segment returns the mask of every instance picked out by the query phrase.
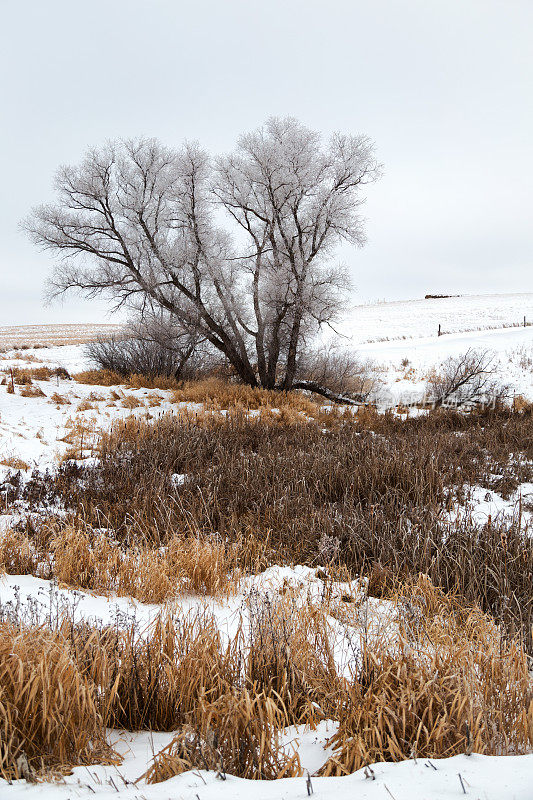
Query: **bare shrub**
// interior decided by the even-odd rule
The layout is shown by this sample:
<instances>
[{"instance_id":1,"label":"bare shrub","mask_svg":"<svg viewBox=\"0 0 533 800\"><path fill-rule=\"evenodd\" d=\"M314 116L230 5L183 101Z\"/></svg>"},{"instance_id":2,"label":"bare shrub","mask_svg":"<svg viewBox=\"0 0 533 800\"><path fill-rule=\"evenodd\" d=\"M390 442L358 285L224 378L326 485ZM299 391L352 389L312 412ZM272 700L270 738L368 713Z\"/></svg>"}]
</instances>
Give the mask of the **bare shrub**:
<instances>
[{"instance_id":1,"label":"bare shrub","mask_svg":"<svg viewBox=\"0 0 533 800\"><path fill-rule=\"evenodd\" d=\"M376 367L371 360L361 361L354 352L330 346L302 355L299 361L297 376L293 388L309 389L337 402L360 403L368 401L371 397L375 398L379 388L380 382Z\"/></svg>"},{"instance_id":2,"label":"bare shrub","mask_svg":"<svg viewBox=\"0 0 533 800\"><path fill-rule=\"evenodd\" d=\"M149 378L164 377L171 377L177 380L190 379L200 368L199 359L202 351L202 341L197 334L184 331L177 323L161 318L150 317L143 320L131 322L121 334L108 337L102 337L86 345L85 352L98 369L105 370L126 378L132 375L141 375Z\"/></svg>"},{"instance_id":3,"label":"bare shrub","mask_svg":"<svg viewBox=\"0 0 533 800\"><path fill-rule=\"evenodd\" d=\"M462 356L448 358L442 365L441 372L433 374L427 382L427 397L436 408L446 405L452 405L456 407L485 403L503 398L505 391L496 381L497 368L494 355L487 350L479 351L469 348Z\"/></svg>"}]
</instances>

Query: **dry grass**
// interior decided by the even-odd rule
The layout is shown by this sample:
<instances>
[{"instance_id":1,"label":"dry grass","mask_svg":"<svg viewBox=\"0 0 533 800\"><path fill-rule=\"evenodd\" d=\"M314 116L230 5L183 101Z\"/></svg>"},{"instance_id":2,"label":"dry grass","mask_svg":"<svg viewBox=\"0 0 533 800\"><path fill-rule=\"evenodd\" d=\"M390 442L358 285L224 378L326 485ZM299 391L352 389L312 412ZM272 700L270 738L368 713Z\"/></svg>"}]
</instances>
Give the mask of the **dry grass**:
<instances>
[{"instance_id":1,"label":"dry grass","mask_svg":"<svg viewBox=\"0 0 533 800\"><path fill-rule=\"evenodd\" d=\"M426 579L401 588L394 601L399 619L394 636L372 638L363 631L359 640L360 658L350 681L335 674L326 618L328 606L268 604L259 611L263 619L243 645L244 684L226 689L221 697L206 702L202 698L186 716L186 725L156 760L146 776L152 781L164 780L189 768L207 768L251 778L301 774L299 760L290 758L276 746L279 730L295 722L314 724L321 713L340 721L340 727L332 742L336 750L321 772L326 775L344 775L374 761L398 761L413 757L443 757L471 751L489 754L527 752L533 743L533 697L525 653L514 643L504 643L494 623L475 609L470 609L434 589ZM346 614L352 630L361 623L356 610Z\"/></svg>"},{"instance_id":2,"label":"dry grass","mask_svg":"<svg viewBox=\"0 0 533 800\"><path fill-rule=\"evenodd\" d=\"M69 448L65 451L60 459L60 462L67 462L72 459L76 460L83 458L86 451L89 451L91 456L97 451L100 432L95 420L87 420L83 418L76 417L67 419L65 426L67 430L66 434L58 440L68 444ZM77 411L80 410L78 406Z\"/></svg>"},{"instance_id":3,"label":"dry grass","mask_svg":"<svg viewBox=\"0 0 533 800\"><path fill-rule=\"evenodd\" d=\"M10 457L5 457L0 460L0 464L16 470L22 470L26 471L30 468L28 464L23 460L18 457L12 456Z\"/></svg>"},{"instance_id":4,"label":"dry grass","mask_svg":"<svg viewBox=\"0 0 533 800\"><path fill-rule=\"evenodd\" d=\"M398 588L391 600L393 627L375 636L364 624L364 608L326 596L315 602L300 602L288 593L276 600L249 596L250 625L239 629L227 647L213 617L207 612L159 616L149 631L140 632L135 624L97 629L51 619L52 631L3 622L0 650L0 700L8 710L4 723L9 749L4 749L3 775L15 776L17 755L23 748L31 761L48 767L85 762L92 747L103 748L103 725L134 730L179 730L172 743L156 757L146 776L153 783L192 768L206 768L249 778L271 778L301 774L300 761L279 747L279 733L296 722L312 725L325 716L340 721L335 753L322 770L323 774L346 774L371 761L446 756L473 751L491 754L526 752L533 744L533 698L525 653L515 642L504 640L493 620L436 590L425 577ZM330 617L334 613L345 622L353 662L351 679L336 673Z\"/></svg>"},{"instance_id":5,"label":"dry grass","mask_svg":"<svg viewBox=\"0 0 533 800\"><path fill-rule=\"evenodd\" d=\"M95 406L87 399L84 399L78 404L76 408L76 412L81 412L89 410L94 410Z\"/></svg>"},{"instance_id":6,"label":"dry grass","mask_svg":"<svg viewBox=\"0 0 533 800\"><path fill-rule=\"evenodd\" d=\"M174 536L165 547L151 547L134 544L128 547L121 546L105 534L82 525L67 524L62 526L48 525L30 535L9 529L0 535L0 570L12 574L37 574L48 579L53 578L71 588L132 597L146 603L162 603L185 593L224 597L237 589L241 574L238 564L241 549L236 545L228 545L213 537L209 538Z\"/></svg>"},{"instance_id":7,"label":"dry grass","mask_svg":"<svg viewBox=\"0 0 533 800\"><path fill-rule=\"evenodd\" d=\"M394 600L402 612L399 637L387 643L383 641L368 648L364 655L361 675L347 687L346 712L340 716L340 726L331 743L338 749L322 770L323 775L345 775L375 761L399 761L414 756L437 758L472 752L496 755L528 751L533 743L533 694L525 652L514 642L505 642L493 620L435 589L426 578L421 577L417 582L401 587Z\"/></svg>"},{"instance_id":8,"label":"dry grass","mask_svg":"<svg viewBox=\"0 0 533 800\"><path fill-rule=\"evenodd\" d=\"M15 384L22 385L30 385L34 380L47 381L55 374L55 370L45 366L39 367L13 367L12 371Z\"/></svg>"},{"instance_id":9,"label":"dry grass","mask_svg":"<svg viewBox=\"0 0 533 800\"><path fill-rule=\"evenodd\" d=\"M104 720L96 687L72 657L71 649L60 633L44 629L25 629L7 622L0 622L0 775L5 778L34 778L35 774L49 769L64 770L76 764L90 764L96 761L109 763L114 756L106 742Z\"/></svg>"},{"instance_id":10,"label":"dry grass","mask_svg":"<svg viewBox=\"0 0 533 800\"><path fill-rule=\"evenodd\" d=\"M298 754L290 754L280 749L279 733L285 725L286 713L282 705L273 697L244 688L228 688L227 692L211 702L202 696L196 715L200 722L195 725L185 725L168 746L158 753L152 765L142 777L149 783L161 782L185 771L200 768L216 771L224 779L227 773L249 779L270 780L297 776L303 773Z\"/></svg>"},{"instance_id":11,"label":"dry grass","mask_svg":"<svg viewBox=\"0 0 533 800\"><path fill-rule=\"evenodd\" d=\"M314 416L318 410L317 405L298 392L281 392L249 387L241 384L234 384L214 378L188 382L174 391L172 396L173 402L191 402L201 404L208 410L229 409L237 410L282 409L288 409Z\"/></svg>"},{"instance_id":12,"label":"dry grass","mask_svg":"<svg viewBox=\"0 0 533 800\"><path fill-rule=\"evenodd\" d=\"M532 653L531 627L533 623L533 540L517 523L478 525L466 520L450 526L441 515L454 502L463 502L464 488L476 483L507 496L522 482L533 481L533 413L529 410L519 413L499 409L467 416L447 411L401 421L391 414L381 415L369 408L356 413L322 412L316 422L294 421L288 408L289 419L267 412L252 420L244 412L165 415L153 423L133 419L118 423L99 439L95 431L73 428L67 437L72 446L69 455L76 458L85 450L99 455L101 462L81 472L75 465L63 465L57 476L32 480L20 490L20 498L35 503L56 498L81 515L90 526L111 528L119 541L154 546L166 545L174 535L220 536L223 541L246 544L239 563L243 570L272 563L343 564L353 572L370 575L378 593L389 589L395 580L426 573L443 589L459 593L503 622L511 636L521 634ZM171 479L175 472L190 476L184 485L176 487Z\"/></svg>"},{"instance_id":13,"label":"dry grass","mask_svg":"<svg viewBox=\"0 0 533 800\"><path fill-rule=\"evenodd\" d=\"M281 392L255 388L240 384L233 384L217 378L210 378L182 383L173 378L164 376L153 378L137 375L130 375L127 379L117 373L106 370L91 370L74 374L74 379L79 383L91 385L110 386L125 385L134 389L143 388L165 390L172 390L172 403L188 402L201 404L208 410L233 409L253 410L278 408L289 409L311 416L316 415L319 407L299 392Z\"/></svg>"},{"instance_id":14,"label":"dry grass","mask_svg":"<svg viewBox=\"0 0 533 800\"><path fill-rule=\"evenodd\" d=\"M67 405L72 403L69 398L56 392L54 392L50 397L50 401L58 405Z\"/></svg>"},{"instance_id":15,"label":"dry grass","mask_svg":"<svg viewBox=\"0 0 533 800\"><path fill-rule=\"evenodd\" d=\"M122 400L122 405L123 407L131 410L139 407L143 407L144 405L143 401L133 395L129 395L125 394Z\"/></svg>"},{"instance_id":16,"label":"dry grass","mask_svg":"<svg viewBox=\"0 0 533 800\"><path fill-rule=\"evenodd\" d=\"M446 756L473 750L488 754L524 752L533 747L533 699L526 652L531 651L533 540L518 524L476 526L467 520L450 527L441 515L473 482L507 495L520 483L533 479L533 409L480 411L466 416L446 410L403 421L368 408L356 412L316 410L314 422L304 420L297 395L276 414L264 397L235 395L233 386L220 390L203 381L204 397L210 397L211 413L166 415L152 423L131 419L117 423L105 435L75 419L66 438L75 458L91 450L100 460L88 468L65 462L55 475L33 477L15 495L31 507L57 500L73 511L72 522L7 532L0 539L0 570L52 577L73 588L126 595L156 603L192 593L222 597L234 591L243 572L253 572L274 563L307 563L368 577L367 597L335 597L327 580L320 600L302 599L288 590L268 601L253 594L248 599L249 624L238 631L229 648L209 613L162 615L148 634L135 626L94 629L65 622L35 635L42 655L29 653L27 664L39 663L40 684L19 669L20 677L46 699L53 686L66 692L49 725L56 725L63 712L78 720L74 750L49 748L49 732L34 734L33 707L23 706L28 721L6 713L2 775L18 776L16 761L23 748L33 769L60 768L85 761L89 739L100 753L103 726L179 731L173 742L155 760L145 777L156 782L190 768L208 768L252 778L301 774L300 762L279 748L279 733L285 726L328 718L340 721L334 754L321 772L341 776L373 761ZM345 632L353 659L350 679L337 672L331 620ZM388 600L392 618L377 632L367 623L374 596ZM59 653L69 653L73 679L63 681L59 656L38 638L46 633ZM8 644L24 627L4 617ZM260 417L250 419L245 410L265 400ZM226 416L215 410L231 400L239 406ZM172 479L176 473L188 476L181 484Z\"/></svg>"},{"instance_id":17,"label":"dry grass","mask_svg":"<svg viewBox=\"0 0 533 800\"><path fill-rule=\"evenodd\" d=\"M110 386L124 385L125 381L124 377L109 370L87 370L74 374L73 377L76 382L87 385Z\"/></svg>"},{"instance_id":18,"label":"dry grass","mask_svg":"<svg viewBox=\"0 0 533 800\"><path fill-rule=\"evenodd\" d=\"M3 531L0 537L0 574L6 572L9 574L37 574L39 563L36 549L34 545L26 535L8 528L7 530Z\"/></svg>"},{"instance_id":19,"label":"dry grass","mask_svg":"<svg viewBox=\"0 0 533 800\"><path fill-rule=\"evenodd\" d=\"M28 398L46 397L46 395L39 386L35 385L26 385L21 389L20 396Z\"/></svg>"}]
</instances>

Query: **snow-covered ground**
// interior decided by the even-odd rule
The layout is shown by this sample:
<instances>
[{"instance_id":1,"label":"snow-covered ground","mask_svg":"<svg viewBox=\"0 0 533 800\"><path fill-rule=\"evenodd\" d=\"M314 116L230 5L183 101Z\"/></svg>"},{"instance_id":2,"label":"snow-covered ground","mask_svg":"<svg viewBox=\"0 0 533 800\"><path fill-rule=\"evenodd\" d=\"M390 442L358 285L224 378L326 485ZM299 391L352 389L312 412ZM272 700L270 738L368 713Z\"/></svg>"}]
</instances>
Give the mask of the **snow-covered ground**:
<instances>
[{"instance_id":1,"label":"snow-covered ground","mask_svg":"<svg viewBox=\"0 0 533 800\"><path fill-rule=\"evenodd\" d=\"M18 386L14 395L8 394L5 386L0 386L0 462L13 458L21 459L31 467L38 465L43 469L53 466L69 447L63 440L78 418L87 426L106 427L114 420L131 415L157 415L173 410L200 407L184 404L172 404L170 391L144 389L130 390L125 387L107 387L91 386L54 378L49 381L35 381L45 396L41 397L22 397ZM420 402L425 396L427 378L432 369L438 370L441 363L450 356L460 356L470 348L489 351L493 354L499 383L508 385L510 398L521 394L526 400L533 401L533 327L450 334L405 340L361 344L355 349L361 360L372 362L379 378L376 400L381 408ZM46 366L53 367L62 366L72 373L89 367L82 346L77 345L7 353L0 359L0 370L7 370L11 366L31 367ZM132 410L123 406L123 395L134 395L143 404ZM85 411L76 411L82 401L90 402L93 408ZM52 396L56 393L70 402L63 405L54 402ZM26 361L28 355L38 361ZM121 395L117 400L113 393Z\"/></svg>"},{"instance_id":2,"label":"snow-covered ground","mask_svg":"<svg viewBox=\"0 0 533 800\"><path fill-rule=\"evenodd\" d=\"M453 508L447 515L452 522L466 518L475 524L482 526L488 523L496 524L503 523L513 523L525 531L531 531L533 523L533 512L529 509L533 508L533 483L523 483L506 500L495 491L479 486L471 486L468 491L468 495L464 504Z\"/></svg>"},{"instance_id":3,"label":"snow-covered ground","mask_svg":"<svg viewBox=\"0 0 533 800\"><path fill-rule=\"evenodd\" d=\"M88 430L85 439L84 456L91 456L92 432L110 426L113 421L134 415L155 417L171 410L200 409L200 405L171 403L171 392L157 389L128 389L124 386L107 387L80 384L74 381L54 377L46 381L33 380L33 384L43 392L43 396L25 397L21 394L22 386L15 386L15 394L8 394L6 385L0 387L0 481L8 468L4 462L20 458L29 468L52 469L71 446L66 440L78 421ZM25 351L21 354L7 353L0 361L0 371L16 366L30 369L45 366L53 368L64 367L71 374L89 367L81 345L72 345ZM124 399L132 397L139 401L139 407L131 408L124 405ZM81 410L79 404L90 404L91 407ZM29 355L39 361L28 361L24 357Z\"/></svg>"},{"instance_id":4,"label":"snow-covered ground","mask_svg":"<svg viewBox=\"0 0 533 800\"><path fill-rule=\"evenodd\" d=\"M34 381L44 395L24 398L18 385L14 394L9 394L6 386L0 386L0 481L20 466L28 476L33 468L54 469L67 452L72 453L74 435L76 456L91 457L97 432L110 426L113 421L131 416L152 418L166 413L202 409L198 404L172 402L172 393L167 390L129 389L124 386L107 387L80 384L74 381L54 377L47 381ZM359 357L372 363L378 377L376 400L381 408L419 403L425 396L428 374L450 356L459 356L471 348L493 352L499 383L508 385L510 398L519 395L533 402L533 327L459 333L415 339L362 344L356 349ZM11 366L28 367L65 367L71 374L90 367L80 344L17 352L6 352L0 360L0 370L8 370ZM531 503L530 492L527 486L506 502L493 492L489 501L486 489L478 488L462 513L470 513L476 522L521 514L520 496ZM531 526L531 513L522 512L522 524ZM83 440L75 437L76 425L84 427ZM139 404L134 409L127 405L132 397ZM4 527L11 520L0 517L0 526ZM416 408L411 408L409 414L419 413ZM77 454L76 445L84 449Z\"/></svg>"},{"instance_id":5,"label":"snow-covered ground","mask_svg":"<svg viewBox=\"0 0 533 800\"><path fill-rule=\"evenodd\" d=\"M63 345L70 342L79 343L93 339L101 335L109 335L120 329L120 325L107 323L85 324L66 324L0 326L0 348L17 347L27 347L36 344L47 347L51 345Z\"/></svg>"},{"instance_id":6,"label":"snow-covered ground","mask_svg":"<svg viewBox=\"0 0 533 800\"><path fill-rule=\"evenodd\" d=\"M425 396L427 379L432 370L438 372L445 359L460 357L470 349L489 353L495 370L494 379L498 384L507 386L509 399L521 394L527 401L533 401L533 327L524 327L448 334L410 339L359 344L354 348L360 359L374 364L378 371L381 383L378 393L378 404L383 407L392 407L400 403L407 404L420 402Z\"/></svg>"},{"instance_id":7,"label":"snow-covered ground","mask_svg":"<svg viewBox=\"0 0 533 800\"><path fill-rule=\"evenodd\" d=\"M172 733L140 733L110 732L110 739L124 755L124 762L118 767L95 766L74 768L72 774L53 784L28 784L23 780L8 785L0 779L0 798L28 800L68 800L72 798L111 797L117 800L256 800L302 800L312 793L313 797L335 800L457 800L465 796L474 800L531 800L533 793L533 755L497 757L474 754L470 756L461 755L445 759L422 759L393 763L378 763L341 778L312 777L309 792L307 777L282 779L277 781L251 781L230 776L223 781L210 771L189 771L161 783L150 785L137 780L149 765L153 756L171 740ZM335 730L323 723L316 731L288 729L286 738L300 754L301 759L311 776L323 757L322 744Z\"/></svg>"},{"instance_id":8,"label":"snow-covered ground","mask_svg":"<svg viewBox=\"0 0 533 800\"><path fill-rule=\"evenodd\" d=\"M386 302L355 306L351 310L348 318L341 327L342 332L351 338L352 342L357 345L367 342L436 336L440 324L442 333L453 333L498 328L521 325L526 316L526 323L533 324L533 293L471 295L447 298Z\"/></svg>"}]
</instances>

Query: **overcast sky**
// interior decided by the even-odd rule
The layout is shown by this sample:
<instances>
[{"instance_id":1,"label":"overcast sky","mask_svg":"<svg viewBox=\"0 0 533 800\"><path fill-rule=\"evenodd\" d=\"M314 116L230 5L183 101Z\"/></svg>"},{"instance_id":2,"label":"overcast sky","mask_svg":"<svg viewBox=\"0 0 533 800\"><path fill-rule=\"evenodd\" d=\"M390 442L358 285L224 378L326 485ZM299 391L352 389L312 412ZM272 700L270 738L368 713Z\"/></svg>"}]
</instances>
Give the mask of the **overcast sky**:
<instances>
[{"instance_id":1,"label":"overcast sky","mask_svg":"<svg viewBox=\"0 0 533 800\"><path fill-rule=\"evenodd\" d=\"M33 205L52 199L52 178L58 164L78 162L86 148L114 137L155 136L171 146L195 138L213 152L229 151L240 133L257 127L270 115L292 115L321 132L365 133L373 139L386 172L380 182L369 187L365 211L369 243L363 250L342 249L342 259L352 268L358 301L418 297L430 292L456 293L533 291L533 0L237 0L45 0L2 0L1 64L0 324L106 320L105 304L69 299L63 306L43 307L42 292L52 257L33 248L18 226Z\"/></svg>"}]
</instances>

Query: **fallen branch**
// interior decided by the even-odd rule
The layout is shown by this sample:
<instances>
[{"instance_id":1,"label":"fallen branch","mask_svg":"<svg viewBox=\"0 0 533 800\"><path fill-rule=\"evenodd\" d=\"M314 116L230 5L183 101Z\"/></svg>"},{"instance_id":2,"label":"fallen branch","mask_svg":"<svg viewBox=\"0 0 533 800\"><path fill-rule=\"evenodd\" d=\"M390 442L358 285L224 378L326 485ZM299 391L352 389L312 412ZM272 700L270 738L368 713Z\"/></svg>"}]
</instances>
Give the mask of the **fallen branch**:
<instances>
[{"instance_id":1,"label":"fallen branch","mask_svg":"<svg viewBox=\"0 0 533 800\"><path fill-rule=\"evenodd\" d=\"M291 388L297 390L295 389L310 391L336 403L341 404L358 405L364 402L360 399L355 399L342 395L336 394L325 387L312 381L304 381L306 380L294 382Z\"/></svg>"}]
</instances>

